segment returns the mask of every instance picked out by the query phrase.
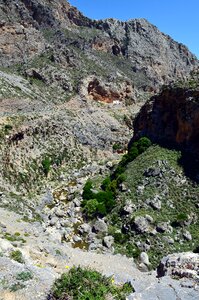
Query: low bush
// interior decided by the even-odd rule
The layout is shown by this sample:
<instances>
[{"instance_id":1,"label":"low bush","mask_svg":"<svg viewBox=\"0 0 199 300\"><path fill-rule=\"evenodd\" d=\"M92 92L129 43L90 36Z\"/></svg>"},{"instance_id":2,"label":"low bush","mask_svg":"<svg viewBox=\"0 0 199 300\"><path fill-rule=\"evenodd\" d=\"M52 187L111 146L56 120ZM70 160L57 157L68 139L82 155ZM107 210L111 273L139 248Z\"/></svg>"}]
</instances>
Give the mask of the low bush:
<instances>
[{"instance_id":1,"label":"low bush","mask_svg":"<svg viewBox=\"0 0 199 300\"><path fill-rule=\"evenodd\" d=\"M16 277L17 280L23 281L27 281L32 279L33 278L33 274L29 271L25 271L18 273Z\"/></svg>"},{"instance_id":2,"label":"low bush","mask_svg":"<svg viewBox=\"0 0 199 300\"><path fill-rule=\"evenodd\" d=\"M47 176L50 170L51 166L51 159L48 157L45 158L41 161L43 162L41 162L44 174Z\"/></svg>"},{"instance_id":3,"label":"low bush","mask_svg":"<svg viewBox=\"0 0 199 300\"><path fill-rule=\"evenodd\" d=\"M61 278L56 281L53 287L52 292L49 299L53 300L57 300L57 299L61 300L65 299L78 300L107 300L111 295L111 299L125 300L127 295L133 292L133 288L130 283L126 283L122 286L118 287L113 284L113 279L110 277L108 278L95 271L87 269L83 269L79 267L77 268L74 267L67 273L62 274Z\"/></svg>"},{"instance_id":4,"label":"low bush","mask_svg":"<svg viewBox=\"0 0 199 300\"><path fill-rule=\"evenodd\" d=\"M98 208L99 202L95 199L89 199L91 200L87 200L85 203L84 208L84 212L87 216L87 217L91 218L98 212Z\"/></svg>"},{"instance_id":5,"label":"low bush","mask_svg":"<svg viewBox=\"0 0 199 300\"><path fill-rule=\"evenodd\" d=\"M10 254L10 258L20 263L24 263L24 260L22 254L20 250L15 250L17 251L12 251Z\"/></svg>"},{"instance_id":6,"label":"low bush","mask_svg":"<svg viewBox=\"0 0 199 300\"><path fill-rule=\"evenodd\" d=\"M102 183L101 186L102 191L95 193L92 190L92 183L89 179L86 183L83 189L83 193L82 195L83 199L82 206L87 217L90 218L94 217L97 215L104 216L108 214L113 208L115 204L115 200L118 188L121 183L125 181L125 177L124 173L126 169L127 164L132 161L140 154L146 150L147 148L151 146L151 142L148 138L144 137L138 140L138 141L133 143L132 147L129 149L128 154L125 154L115 170L112 175L105 178Z\"/></svg>"},{"instance_id":7,"label":"low bush","mask_svg":"<svg viewBox=\"0 0 199 300\"><path fill-rule=\"evenodd\" d=\"M110 212L113 207L115 203L114 196L112 192L110 191L101 191L97 193L91 193L90 195L89 191L87 191L84 196L84 200L82 203L83 210L86 215L88 218L92 218L97 215L104 216L109 212ZM87 196L90 196L94 198L94 199L85 199L85 197L87 198Z\"/></svg>"},{"instance_id":8,"label":"low bush","mask_svg":"<svg viewBox=\"0 0 199 300\"><path fill-rule=\"evenodd\" d=\"M85 185L83 189L83 195L82 193L83 200L87 200L95 198L95 196L91 189L92 189L92 182L89 180L88 180Z\"/></svg>"}]
</instances>

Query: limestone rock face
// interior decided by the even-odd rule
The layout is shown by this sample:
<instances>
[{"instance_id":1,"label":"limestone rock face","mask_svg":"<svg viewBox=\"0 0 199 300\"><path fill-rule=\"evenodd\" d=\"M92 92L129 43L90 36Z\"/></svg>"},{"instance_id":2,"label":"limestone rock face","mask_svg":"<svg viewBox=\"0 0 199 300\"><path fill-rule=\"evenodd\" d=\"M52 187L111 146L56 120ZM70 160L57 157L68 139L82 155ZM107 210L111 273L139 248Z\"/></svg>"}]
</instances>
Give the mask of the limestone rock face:
<instances>
[{"instance_id":1,"label":"limestone rock face","mask_svg":"<svg viewBox=\"0 0 199 300\"><path fill-rule=\"evenodd\" d=\"M130 81L130 85L143 92L151 94L159 90L160 85L171 82L177 78L184 79L193 68L198 65L198 60L185 46L176 42L168 36L160 32L157 28L144 19L137 19L124 22L113 19L102 20L98 21L92 20L82 15L77 9L73 7L65 0L31 0L9 1L5 0L0 2L0 64L5 67L14 65L20 63L24 65L23 69L25 72L31 60L42 56L45 58L47 54L51 62L66 67L70 66L71 69L67 69L67 73L75 73L71 71L74 70L85 69L79 76L84 79L85 74L90 75L94 73L103 73L108 76L111 75L117 77L127 77ZM117 91L110 92L108 98L112 97L121 98ZM39 59L40 69L42 64ZM97 93L97 98L99 98L99 93Z\"/></svg>"},{"instance_id":2,"label":"limestone rock face","mask_svg":"<svg viewBox=\"0 0 199 300\"><path fill-rule=\"evenodd\" d=\"M199 148L199 95L198 76L193 83L195 87L190 86L191 81L183 86L170 86L162 90L161 93L151 98L142 108L134 123L135 134L135 138L142 136L148 136L151 140L168 145L176 146L194 153L198 158Z\"/></svg>"}]
</instances>

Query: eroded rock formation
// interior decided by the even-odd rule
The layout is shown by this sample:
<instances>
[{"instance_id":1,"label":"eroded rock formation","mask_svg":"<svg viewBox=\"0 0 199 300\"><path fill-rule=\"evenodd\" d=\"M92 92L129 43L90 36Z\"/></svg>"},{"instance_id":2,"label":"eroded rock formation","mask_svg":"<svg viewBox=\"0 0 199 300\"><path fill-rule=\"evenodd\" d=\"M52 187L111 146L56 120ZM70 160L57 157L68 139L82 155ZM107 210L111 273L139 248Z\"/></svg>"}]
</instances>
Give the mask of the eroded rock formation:
<instances>
[{"instance_id":1,"label":"eroded rock formation","mask_svg":"<svg viewBox=\"0 0 199 300\"><path fill-rule=\"evenodd\" d=\"M178 85L167 87L159 94L153 97L143 106L134 123L135 135L134 139L143 136L148 136L153 141L162 143L168 146L176 146L182 149L190 151L198 157L199 149L199 93L198 78L191 79L183 86Z\"/></svg>"}]
</instances>

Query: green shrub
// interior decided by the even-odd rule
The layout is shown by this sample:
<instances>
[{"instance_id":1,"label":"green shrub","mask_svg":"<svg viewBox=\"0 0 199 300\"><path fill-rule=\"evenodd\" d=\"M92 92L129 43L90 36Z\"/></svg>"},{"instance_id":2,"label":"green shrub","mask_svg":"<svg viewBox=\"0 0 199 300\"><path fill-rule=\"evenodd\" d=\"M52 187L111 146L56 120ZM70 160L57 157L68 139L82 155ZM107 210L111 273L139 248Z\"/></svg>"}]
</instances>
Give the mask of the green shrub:
<instances>
[{"instance_id":1,"label":"green shrub","mask_svg":"<svg viewBox=\"0 0 199 300\"><path fill-rule=\"evenodd\" d=\"M150 140L150 139L147 138L147 137L143 137L139 139L137 143L137 147L139 151L139 155L140 154L147 150L147 148L149 148L152 144Z\"/></svg>"},{"instance_id":2,"label":"green shrub","mask_svg":"<svg viewBox=\"0 0 199 300\"><path fill-rule=\"evenodd\" d=\"M130 162L134 160L139 154L139 151L137 147L133 146L134 147L131 147L128 153L128 162Z\"/></svg>"},{"instance_id":3,"label":"green shrub","mask_svg":"<svg viewBox=\"0 0 199 300\"><path fill-rule=\"evenodd\" d=\"M188 215L185 213L179 213L176 218L177 222L183 222L188 220Z\"/></svg>"},{"instance_id":4,"label":"green shrub","mask_svg":"<svg viewBox=\"0 0 199 300\"><path fill-rule=\"evenodd\" d=\"M133 244L129 243L126 245L126 255L129 257L138 258L141 252L141 250Z\"/></svg>"},{"instance_id":5,"label":"green shrub","mask_svg":"<svg viewBox=\"0 0 199 300\"><path fill-rule=\"evenodd\" d=\"M101 185L101 188L105 191L109 190L109 186L111 183L111 179L108 175L108 177L106 177L103 181Z\"/></svg>"},{"instance_id":6,"label":"green shrub","mask_svg":"<svg viewBox=\"0 0 199 300\"><path fill-rule=\"evenodd\" d=\"M20 263L24 263L24 260L22 254L20 250L15 250L17 251L12 251L10 254L10 258Z\"/></svg>"},{"instance_id":7,"label":"green shrub","mask_svg":"<svg viewBox=\"0 0 199 300\"><path fill-rule=\"evenodd\" d=\"M88 200L84 203L86 203L84 207L84 211L88 217L92 217L98 212L98 208L99 202L95 199L92 199Z\"/></svg>"},{"instance_id":8,"label":"green shrub","mask_svg":"<svg viewBox=\"0 0 199 300\"><path fill-rule=\"evenodd\" d=\"M127 242L128 240L128 235L124 234L120 232L115 232L113 235L115 243L117 243L122 244Z\"/></svg>"},{"instance_id":9,"label":"green shrub","mask_svg":"<svg viewBox=\"0 0 199 300\"><path fill-rule=\"evenodd\" d=\"M95 196L93 192L91 191L92 187L92 182L89 180L88 180L85 185L83 189L83 193L82 196L84 200L87 200L95 198Z\"/></svg>"},{"instance_id":10,"label":"green shrub","mask_svg":"<svg viewBox=\"0 0 199 300\"><path fill-rule=\"evenodd\" d=\"M109 191L106 192L102 191L100 192L96 194L95 193L95 197L99 203L104 203L105 205L108 209L113 207L114 203L114 200L113 193Z\"/></svg>"},{"instance_id":11,"label":"green shrub","mask_svg":"<svg viewBox=\"0 0 199 300\"><path fill-rule=\"evenodd\" d=\"M117 180L113 180L110 184L109 187L109 191L113 193L113 195L115 195L117 191L118 184Z\"/></svg>"},{"instance_id":12,"label":"green shrub","mask_svg":"<svg viewBox=\"0 0 199 300\"><path fill-rule=\"evenodd\" d=\"M110 295L115 299L125 300L127 295L133 292L133 288L131 284L127 283L120 287L116 287L112 282L112 278L108 278L102 275L98 272L91 270L79 268L73 268L67 273L62 274L61 278L56 281L53 287L52 291L52 295L51 299L55 300L56 299L64 299L87 300L103 300L107 299L108 295Z\"/></svg>"},{"instance_id":13,"label":"green shrub","mask_svg":"<svg viewBox=\"0 0 199 300\"><path fill-rule=\"evenodd\" d=\"M82 203L82 206L87 217L93 217L98 214L104 216L112 209L115 203L114 196L112 192L110 191L101 191L95 194L94 193L90 194L86 187L85 196L84 194L84 200ZM88 196L95 197L94 199L85 199L85 197L90 197Z\"/></svg>"},{"instance_id":14,"label":"green shrub","mask_svg":"<svg viewBox=\"0 0 199 300\"><path fill-rule=\"evenodd\" d=\"M4 130L6 134L11 130L13 129L13 126L9 124L7 124L4 126Z\"/></svg>"},{"instance_id":15,"label":"green shrub","mask_svg":"<svg viewBox=\"0 0 199 300\"><path fill-rule=\"evenodd\" d=\"M102 216L108 215L107 214L107 209L105 203L98 203L97 209L97 213Z\"/></svg>"},{"instance_id":16,"label":"green shrub","mask_svg":"<svg viewBox=\"0 0 199 300\"><path fill-rule=\"evenodd\" d=\"M119 143L115 143L112 148L113 148L114 152L115 151L122 149L122 145Z\"/></svg>"},{"instance_id":17,"label":"green shrub","mask_svg":"<svg viewBox=\"0 0 199 300\"><path fill-rule=\"evenodd\" d=\"M41 161L43 162L41 162L44 174L47 176L50 170L51 164L51 159L48 157L45 158Z\"/></svg>"},{"instance_id":18,"label":"green shrub","mask_svg":"<svg viewBox=\"0 0 199 300\"><path fill-rule=\"evenodd\" d=\"M117 181L117 185L118 185L125 181L126 179L126 175L124 174L122 174L118 176Z\"/></svg>"},{"instance_id":19,"label":"green shrub","mask_svg":"<svg viewBox=\"0 0 199 300\"><path fill-rule=\"evenodd\" d=\"M20 283L16 283L12 285L11 286L9 289L11 292L15 292L22 289L26 287L24 284Z\"/></svg>"},{"instance_id":20,"label":"green shrub","mask_svg":"<svg viewBox=\"0 0 199 300\"><path fill-rule=\"evenodd\" d=\"M29 271L25 271L18 273L16 277L17 280L23 281L27 281L32 279L33 278L33 274Z\"/></svg>"},{"instance_id":21,"label":"green shrub","mask_svg":"<svg viewBox=\"0 0 199 300\"><path fill-rule=\"evenodd\" d=\"M119 163L119 164L114 172L111 177L112 181L113 179L117 179L121 174L125 172L125 166L123 166L123 165Z\"/></svg>"},{"instance_id":22,"label":"green shrub","mask_svg":"<svg viewBox=\"0 0 199 300\"><path fill-rule=\"evenodd\" d=\"M174 222L173 221L171 225L174 227L182 226L184 222L186 222L188 220L188 216L187 214L182 212L183 213L179 213L176 217L175 221Z\"/></svg>"}]
</instances>

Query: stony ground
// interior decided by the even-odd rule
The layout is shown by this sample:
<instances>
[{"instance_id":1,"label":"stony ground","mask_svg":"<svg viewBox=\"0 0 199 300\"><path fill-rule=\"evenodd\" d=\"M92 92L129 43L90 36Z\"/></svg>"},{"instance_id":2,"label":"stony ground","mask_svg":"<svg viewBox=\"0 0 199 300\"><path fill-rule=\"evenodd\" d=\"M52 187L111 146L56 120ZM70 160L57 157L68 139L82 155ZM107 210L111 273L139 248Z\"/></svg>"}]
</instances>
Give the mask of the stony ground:
<instances>
[{"instance_id":1,"label":"stony ground","mask_svg":"<svg viewBox=\"0 0 199 300\"><path fill-rule=\"evenodd\" d=\"M62 273L74 266L88 267L99 271L106 275L114 277L116 283L130 281L134 287L136 292L127 299L137 300L140 299L146 300L151 299L155 300L160 299L182 300L197 299L198 295L198 289L197 282L192 280L174 280L167 276L160 279L156 279L156 272L143 273L138 270L133 260L121 255L99 254L72 248L66 243L61 243L56 237L56 231L53 235L43 229L42 224L37 222L31 223L24 222L19 214L0 208L1 228L0 251L1 254L0 261L0 299L5 300L12 299L20 300L22 299L27 300L46 299L51 286L56 278ZM24 262L20 263L10 258L11 251L21 250ZM29 279L25 280L21 274L29 272L33 275ZM7 240L8 236L17 237L11 241Z\"/></svg>"}]
</instances>

